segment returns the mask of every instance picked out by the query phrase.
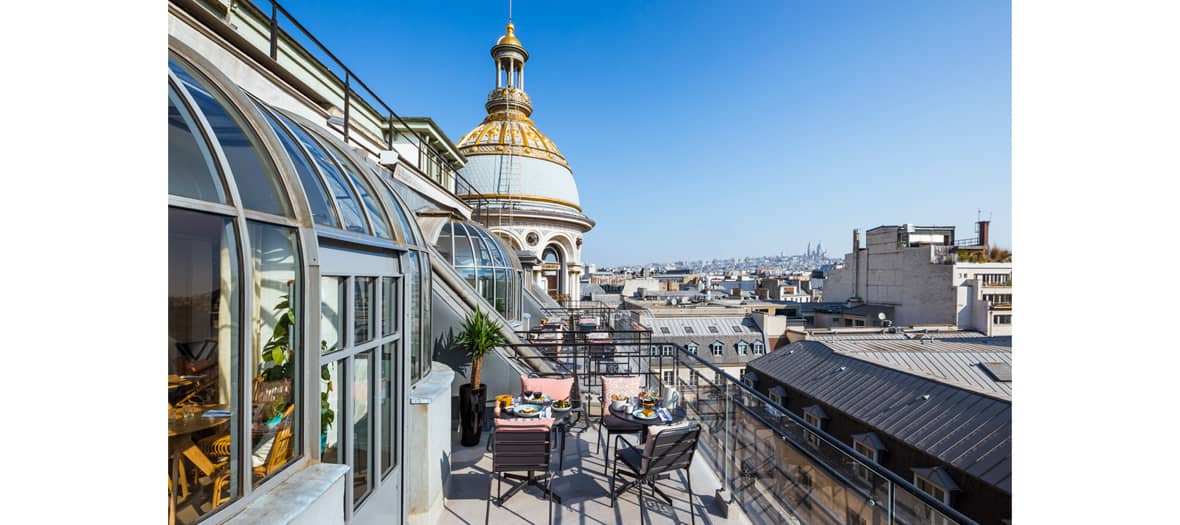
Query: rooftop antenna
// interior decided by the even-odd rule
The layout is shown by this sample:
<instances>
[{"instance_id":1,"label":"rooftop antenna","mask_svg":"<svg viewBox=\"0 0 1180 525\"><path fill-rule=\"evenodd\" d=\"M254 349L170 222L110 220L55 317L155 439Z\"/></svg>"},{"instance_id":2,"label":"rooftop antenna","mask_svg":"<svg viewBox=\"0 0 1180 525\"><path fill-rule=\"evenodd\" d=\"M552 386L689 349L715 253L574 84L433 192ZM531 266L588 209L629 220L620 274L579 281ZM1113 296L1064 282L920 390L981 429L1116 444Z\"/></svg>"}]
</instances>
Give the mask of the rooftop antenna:
<instances>
[{"instance_id":1,"label":"rooftop antenna","mask_svg":"<svg viewBox=\"0 0 1180 525\"><path fill-rule=\"evenodd\" d=\"M512 0L509 0L509 6L508 21L512 23Z\"/></svg>"}]
</instances>

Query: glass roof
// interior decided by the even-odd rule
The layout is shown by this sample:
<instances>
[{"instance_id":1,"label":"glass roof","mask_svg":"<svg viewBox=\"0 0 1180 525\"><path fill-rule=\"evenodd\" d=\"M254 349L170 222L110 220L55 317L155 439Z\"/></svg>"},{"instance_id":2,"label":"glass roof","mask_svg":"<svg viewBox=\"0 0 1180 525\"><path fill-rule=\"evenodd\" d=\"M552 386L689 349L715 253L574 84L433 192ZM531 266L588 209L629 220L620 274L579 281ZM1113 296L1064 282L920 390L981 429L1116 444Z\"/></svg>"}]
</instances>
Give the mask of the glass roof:
<instances>
[{"instance_id":1,"label":"glass roof","mask_svg":"<svg viewBox=\"0 0 1180 525\"><path fill-rule=\"evenodd\" d=\"M216 169L216 165L203 133L177 92L170 85L168 94L169 106L169 194L225 204L226 199L220 176Z\"/></svg>"},{"instance_id":2,"label":"glass roof","mask_svg":"<svg viewBox=\"0 0 1180 525\"><path fill-rule=\"evenodd\" d=\"M440 254L479 295L483 297L508 319L517 319L520 311L520 296L522 284L522 272L495 236L476 224L453 221L443 225L436 247Z\"/></svg>"},{"instance_id":3,"label":"glass roof","mask_svg":"<svg viewBox=\"0 0 1180 525\"><path fill-rule=\"evenodd\" d=\"M284 192L280 185L273 165L258 145L258 139L252 134L242 118L217 90L213 89L210 83L192 72L184 65L169 57L169 68L198 107L212 131L218 145L228 164L244 207L273 214L288 216L292 214Z\"/></svg>"},{"instance_id":4,"label":"glass roof","mask_svg":"<svg viewBox=\"0 0 1180 525\"><path fill-rule=\"evenodd\" d=\"M416 245L421 234L404 204L382 180L379 167L354 156L346 144L305 119L284 112L255 99L253 109L242 101L253 97L232 86L236 91L218 91L218 85L182 59L170 55L169 110L169 194L224 204L240 205L253 210L290 217L294 215L277 167L282 162L262 146L261 133L272 133L285 154L298 177L298 182L290 181L295 199L303 189L315 225ZM232 179L241 203L227 202L234 193L224 183ZM390 206L403 234L396 239L390 217ZM234 102L248 106L241 109Z\"/></svg>"},{"instance_id":5,"label":"glass roof","mask_svg":"<svg viewBox=\"0 0 1180 525\"><path fill-rule=\"evenodd\" d=\"M368 234L369 230L358 199L333 158L310 134L286 116L279 112L275 112L279 119L303 146L318 168L321 175L326 182L334 199L346 230L362 234Z\"/></svg>"},{"instance_id":6,"label":"glass roof","mask_svg":"<svg viewBox=\"0 0 1180 525\"><path fill-rule=\"evenodd\" d=\"M273 131L278 137L293 164L305 190L313 216L313 220L317 224L338 228L339 223L335 215L331 201L312 167L311 162L289 132L275 120L270 111L261 104L256 104L267 121Z\"/></svg>"}]
</instances>

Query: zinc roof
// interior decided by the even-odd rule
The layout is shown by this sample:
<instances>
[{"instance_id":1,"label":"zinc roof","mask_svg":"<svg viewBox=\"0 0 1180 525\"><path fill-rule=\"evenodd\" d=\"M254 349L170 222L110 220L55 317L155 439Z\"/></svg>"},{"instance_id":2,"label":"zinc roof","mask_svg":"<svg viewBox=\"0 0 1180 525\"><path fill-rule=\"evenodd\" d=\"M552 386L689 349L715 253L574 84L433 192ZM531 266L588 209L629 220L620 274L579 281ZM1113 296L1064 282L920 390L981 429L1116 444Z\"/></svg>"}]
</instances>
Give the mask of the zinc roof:
<instances>
[{"instance_id":1,"label":"zinc roof","mask_svg":"<svg viewBox=\"0 0 1180 525\"><path fill-rule=\"evenodd\" d=\"M976 375L983 378L987 374L972 364L981 361L1010 361L1010 347L967 340L926 342L889 340L865 341L800 341L750 361L747 366L764 378L775 380L819 401L830 414L837 411L928 454L968 475L1011 493L1011 412L1010 383L999 386L985 385Z\"/></svg>"}]
</instances>

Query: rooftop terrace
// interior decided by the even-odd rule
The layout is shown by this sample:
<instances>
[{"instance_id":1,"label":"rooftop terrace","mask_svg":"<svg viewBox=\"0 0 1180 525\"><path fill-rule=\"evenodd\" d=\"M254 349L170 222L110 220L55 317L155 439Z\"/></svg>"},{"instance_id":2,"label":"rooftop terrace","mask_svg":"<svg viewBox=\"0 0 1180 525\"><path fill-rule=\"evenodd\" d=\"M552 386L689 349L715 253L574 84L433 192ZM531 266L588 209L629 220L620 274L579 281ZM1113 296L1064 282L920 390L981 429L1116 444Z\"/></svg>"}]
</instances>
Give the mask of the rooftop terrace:
<instances>
[{"instance_id":1,"label":"rooftop terrace","mask_svg":"<svg viewBox=\"0 0 1180 525\"><path fill-rule=\"evenodd\" d=\"M552 489L563 501L553 506L553 522L589 524L639 523L666 524L691 522L689 506L694 507L697 523L706 524L751 523L741 512L728 518L720 516L714 505L714 495L721 484L701 457L696 457L691 471L693 486L690 494L682 472L656 484L673 499L671 506L656 498L645 497L642 510L635 490L620 496L612 508L609 494L610 480L604 473L603 450L595 454L599 435L595 427L591 427L580 435L571 434L566 446L564 470L553 480ZM479 446L463 447L456 432L452 444L451 477L446 496L445 510L439 524L466 524L483 523L490 488L495 490L491 469L491 454L484 449L489 433L485 432ZM547 524L547 501L538 489L530 486L506 501L502 507L491 504L490 522ZM552 462L557 465L557 451ZM504 491L511 487L506 481Z\"/></svg>"}]
</instances>

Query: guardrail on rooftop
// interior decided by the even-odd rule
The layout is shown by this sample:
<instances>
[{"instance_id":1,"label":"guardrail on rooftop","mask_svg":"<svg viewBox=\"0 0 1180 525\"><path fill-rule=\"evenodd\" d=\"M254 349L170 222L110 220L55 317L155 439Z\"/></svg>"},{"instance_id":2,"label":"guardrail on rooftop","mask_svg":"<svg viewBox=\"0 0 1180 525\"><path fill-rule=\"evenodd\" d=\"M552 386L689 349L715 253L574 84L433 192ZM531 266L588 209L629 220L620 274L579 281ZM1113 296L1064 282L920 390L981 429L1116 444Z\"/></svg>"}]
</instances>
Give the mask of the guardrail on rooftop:
<instances>
[{"instance_id":1,"label":"guardrail on rooftop","mask_svg":"<svg viewBox=\"0 0 1180 525\"><path fill-rule=\"evenodd\" d=\"M973 520L928 495L895 474L860 455L851 448L715 366L688 352L676 349L675 366L676 385L690 418L702 423L700 452L731 494L732 502L739 506L752 523L859 524L976 524Z\"/></svg>"},{"instance_id":2,"label":"guardrail on rooftop","mask_svg":"<svg viewBox=\"0 0 1180 525\"><path fill-rule=\"evenodd\" d=\"M445 155L414 129L363 80L277 0L256 3L250 0L234 0L230 2L215 0L174 0L184 9L210 22L214 18L219 20L241 49L295 85L309 89L315 102L325 107L337 107L342 114L329 119L329 125L341 133L344 141L377 156L371 143L382 144L386 150L393 150L399 136L413 139L420 152L420 159L411 159L426 178L433 181L452 193L458 193L456 185L471 187L445 163ZM424 159L440 163L438 169L421 165ZM368 135L369 141L359 140L357 134Z\"/></svg>"}]
</instances>

